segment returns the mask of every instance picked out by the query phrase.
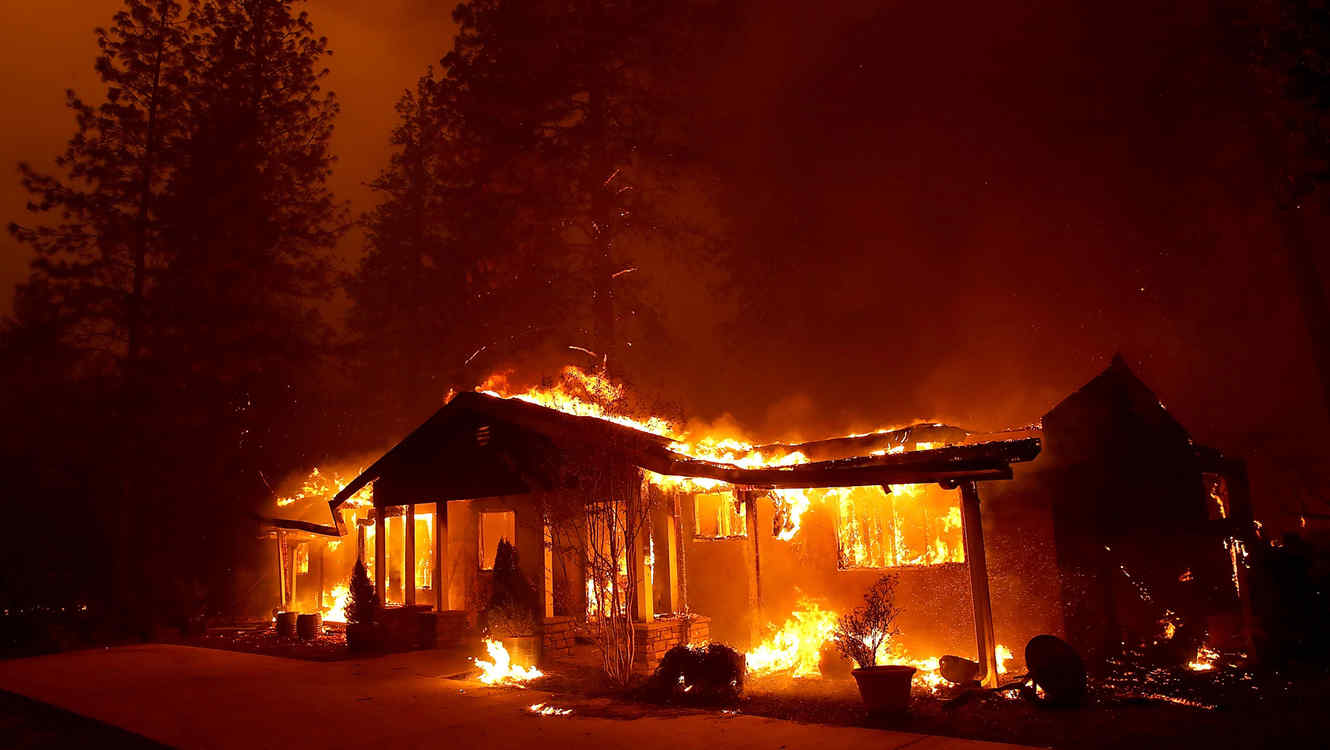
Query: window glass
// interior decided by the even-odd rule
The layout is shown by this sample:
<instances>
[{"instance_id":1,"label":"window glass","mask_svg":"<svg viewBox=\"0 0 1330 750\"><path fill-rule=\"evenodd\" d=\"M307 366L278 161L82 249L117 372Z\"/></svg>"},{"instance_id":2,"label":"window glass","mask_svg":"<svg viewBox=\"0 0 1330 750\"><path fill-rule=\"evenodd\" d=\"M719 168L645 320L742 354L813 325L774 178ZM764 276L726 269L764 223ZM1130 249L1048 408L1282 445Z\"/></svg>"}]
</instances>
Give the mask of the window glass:
<instances>
[{"instance_id":1,"label":"window glass","mask_svg":"<svg viewBox=\"0 0 1330 750\"><path fill-rule=\"evenodd\" d=\"M515 514L512 510L498 512L480 512L479 528L480 562L482 570L493 570L500 539L506 539L515 546Z\"/></svg>"}]
</instances>

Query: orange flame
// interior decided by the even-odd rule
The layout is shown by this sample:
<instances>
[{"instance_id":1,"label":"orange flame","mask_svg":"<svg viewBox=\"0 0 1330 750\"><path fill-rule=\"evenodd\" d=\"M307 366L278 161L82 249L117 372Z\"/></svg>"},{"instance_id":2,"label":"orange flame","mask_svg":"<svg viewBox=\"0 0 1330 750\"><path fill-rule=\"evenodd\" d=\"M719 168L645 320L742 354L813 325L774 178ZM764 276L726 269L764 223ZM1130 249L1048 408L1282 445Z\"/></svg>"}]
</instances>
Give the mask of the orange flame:
<instances>
[{"instance_id":1,"label":"orange flame","mask_svg":"<svg viewBox=\"0 0 1330 750\"><path fill-rule=\"evenodd\" d=\"M489 685L509 685L523 688L526 682L543 676L543 673L534 666L528 667L512 664L509 654L501 642L486 638L485 645L491 661L473 657L473 663L483 671L478 680Z\"/></svg>"}]
</instances>

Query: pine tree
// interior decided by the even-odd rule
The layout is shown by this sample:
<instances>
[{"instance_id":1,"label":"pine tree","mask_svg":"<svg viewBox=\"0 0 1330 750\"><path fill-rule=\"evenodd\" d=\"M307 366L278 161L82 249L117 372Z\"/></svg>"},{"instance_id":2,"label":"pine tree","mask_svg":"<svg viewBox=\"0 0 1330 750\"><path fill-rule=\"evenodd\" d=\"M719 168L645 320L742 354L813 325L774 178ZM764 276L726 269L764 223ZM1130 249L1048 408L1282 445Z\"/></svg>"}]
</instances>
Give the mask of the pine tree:
<instances>
[{"instance_id":1,"label":"pine tree","mask_svg":"<svg viewBox=\"0 0 1330 750\"><path fill-rule=\"evenodd\" d=\"M379 204L362 218L368 246L357 273L346 280L353 307L348 322L367 377L379 386L372 390L393 400L386 409L400 419L414 419L425 404L436 403L447 388L435 379L448 360L438 354L449 351L458 310L468 299L442 216L441 192L448 156L445 136L435 101L439 84L431 70L401 97L396 107L400 122L391 135L393 150L389 164L369 186L380 198Z\"/></svg>"},{"instance_id":2,"label":"pine tree","mask_svg":"<svg viewBox=\"0 0 1330 750\"><path fill-rule=\"evenodd\" d=\"M471 214L456 221L459 228L485 227L485 234L474 239L496 245L496 255L507 256L524 243L538 247L560 272L555 279L579 316L568 337L590 345L602 362L616 362L627 344L622 325L640 311L641 302L631 298L633 244L678 233L687 223L667 209L680 169L690 159L678 136L683 132L677 100L683 75L678 63L706 42L696 33L698 14L716 14L723 3L672 3L661 0L587 0L570 4L526 3L513 0L471 0L454 10L460 33L444 61L446 77L457 83L451 105L459 150L476 156L460 166L469 174ZM502 223L473 221L485 212L505 218Z\"/></svg>"},{"instance_id":3,"label":"pine tree","mask_svg":"<svg viewBox=\"0 0 1330 750\"><path fill-rule=\"evenodd\" d=\"M30 194L29 211L57 216L57 223L34 226L9 225L12 235L37 251L28 293L41 292L59 312L65 337L85 352L97 355L103 370L113 363L129 370L141 354L153 279L172 254L162 243L160 196L172 176L189 127L188 95L189 77L197 59L190 19L179 4L170 0L127 0L110 27L95 30L100 52L94 67L107 88L104 101L95 106L68 91L68 105L76 115L76 132L57 164L64 176L42 174L26 164L20 165L23 185Z\"/></svg>"}]
</instances>

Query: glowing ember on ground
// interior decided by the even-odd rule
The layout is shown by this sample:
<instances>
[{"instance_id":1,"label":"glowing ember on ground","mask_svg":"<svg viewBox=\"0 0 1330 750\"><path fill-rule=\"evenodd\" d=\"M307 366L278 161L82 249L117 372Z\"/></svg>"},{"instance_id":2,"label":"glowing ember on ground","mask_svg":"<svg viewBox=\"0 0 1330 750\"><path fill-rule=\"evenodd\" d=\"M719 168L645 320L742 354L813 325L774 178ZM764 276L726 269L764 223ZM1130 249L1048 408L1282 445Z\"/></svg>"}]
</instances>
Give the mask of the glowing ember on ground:
<instances>
[{"instance_id":1,"label":"glowing ember on ground","mask_svg":"<svg viewBox=\"0 0 1330 750\"><path fill-rule=\"evenodd\" d=\"M566 716L573 713L573 709L569 708L561 708L542 703L536 703L528 706L528 711L535 714L543 716Z\"/></svg>"},{"instance_id":2,"label":"glowing ember on ground","mask_svg":"<svg viewBox=\"0 0 1330 750\"><path fill-rule=\"evenodd\" d=\"M524 667L512 664L507 650L500 642L486 638L485 645L491 661L473 657L473 663L483 671L478 680L489 685L508 685L523 687L524 683L543 676L542 672L534 667Z\"/></svg>"},{"instance_id":3,"label":"glowing ember on ground","mask_svg":"<svg viewBox=\"0 0 1330 750\"><path fill-rule=\"evenodd\" d=\"M1216 661L1220 658L1220 654L1215 650L1206 646L1202 646L1198 651L1195 658L1187 665L1190 670L1195 671L1208 671L1214 669Z\"/></svg>"}]
</instances>

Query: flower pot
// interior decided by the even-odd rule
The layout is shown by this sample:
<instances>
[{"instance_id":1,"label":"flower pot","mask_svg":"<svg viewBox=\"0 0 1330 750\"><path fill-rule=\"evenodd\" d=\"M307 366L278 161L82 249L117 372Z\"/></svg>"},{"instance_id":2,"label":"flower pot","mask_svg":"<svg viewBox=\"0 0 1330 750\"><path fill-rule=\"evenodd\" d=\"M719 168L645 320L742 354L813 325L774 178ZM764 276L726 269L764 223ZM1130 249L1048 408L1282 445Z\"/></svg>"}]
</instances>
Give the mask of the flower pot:
<instances>
[{"instance_id":1,"label":"flower pot","mask_svg":"<svg viewBox=\"0 0 1330 750\"><path fill-rule=\"evenodd\" d=\"M345 629L347 646L350 651L356 653L363 653L376 651L381 648L381 633L378 623L348 623Z\"/></svg>"},{"instance_id":2,"label":"flower pot","mask_svg":"<svg viewBox=\"0 0 1330 750\"><path fill-rule=\"evenodd\" d=\"M871 713L902 713L908 710L911 696L911 680L916 671L914 667L899 665L888 665L855 669L852 673L857 683L863 701Z\"/></svg>"}]
</instances>

